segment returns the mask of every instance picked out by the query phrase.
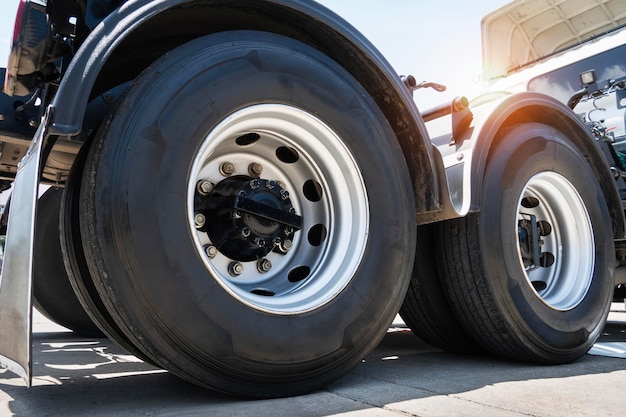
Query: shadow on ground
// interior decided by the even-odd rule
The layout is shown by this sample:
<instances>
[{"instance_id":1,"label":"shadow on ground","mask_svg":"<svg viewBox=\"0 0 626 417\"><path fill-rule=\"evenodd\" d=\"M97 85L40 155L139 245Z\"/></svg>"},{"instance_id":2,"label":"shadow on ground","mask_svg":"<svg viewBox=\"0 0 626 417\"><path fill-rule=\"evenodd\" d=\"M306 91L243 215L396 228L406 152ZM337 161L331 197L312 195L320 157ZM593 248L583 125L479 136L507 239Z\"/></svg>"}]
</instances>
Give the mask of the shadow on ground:
<instances>
[{"instance_id":1,"label":"shadow on ground","mask_svg":"<svg viewBox=\"0 0 626 417\"><path fill-rule=\"evenodd\" d=\"M34 364L33 388L28 389L13 373L0 370L0 415L44 416L49 415L80 416L86 415L147 416L174 415L190 416L211 415L251 415L257 417L282 415L325 416L345 413L359 415L366 411L377 411L375 415L397 415L389 405L423 398L461 394L508 382L554 379L594 374L607 374L626 370L626 360L587 355L575 363L561 366L540 366L510 362L487 357L455 355L439 351L422 342L405 328L392 329L373 354L349 374L326 389L296 398L254 401L233 398L197 387L137 359L106 339L82 338L69 332L35 333L33 342ZM626 341L626 323L608 325L604 341Z\"/></svg>"}]
</instances>

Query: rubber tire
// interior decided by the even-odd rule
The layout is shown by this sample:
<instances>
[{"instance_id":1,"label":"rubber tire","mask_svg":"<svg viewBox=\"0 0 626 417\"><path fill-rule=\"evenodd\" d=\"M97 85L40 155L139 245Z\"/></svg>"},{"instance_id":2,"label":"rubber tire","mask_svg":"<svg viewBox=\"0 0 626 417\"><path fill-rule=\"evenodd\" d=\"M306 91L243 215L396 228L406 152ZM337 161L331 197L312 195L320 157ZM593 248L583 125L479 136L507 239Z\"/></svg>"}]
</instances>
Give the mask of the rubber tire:
<instances>
[{"instance_id":1,"label":"rubber tire","mask_svg":"<svg viewBox=\"0 0 626 417\"><path fill-rule=\"evenodd\" d=\"M441 222L419 226L417 233L417 243L414 268L408 290L400 310L400 315L405 323L417 337L434 346L447 351L458 353L478 353L480 349L465 330L450 305L451 302L443 287L437 260L443 249L436 246L438 240L434 238L441 230Z\"/></svg>"},{"instance_id":2,"label":"rubber tire","mask_svg":"<svg viewBox=\"0 0 626 417\"><path fill-rule=\"evenodd\" d=\"M79 225L80 190L85 162L89 146L88 142L81 149L74 163L62 194L60 205L60 248L62 255L62 259L69 283L77 300L91 320L97 327L101 335L106 336L131 353L146 362L151 363L150 359L143 354L126 336L119 328L102 302L94 284L85 259Z\"/></svg>"},{"instance_id":3,"label":"rubber tire","mask_svg":"<svg viewBox=\"0 0 626 417\"><path fill-rule=\"evenodd\" d=\"M81 335L92 337L103 337L102 333L84 310L72 288L63 262L59 234L59 216L63 190L51 187L38 199L38 211L36 221L36 235L34 253L33 284L33 304L42 314L52 321Z\"/></svg>"},{"instance_id":4,"label":"rubber tire","mask_svg":"<svg viewBox=\"0 0 626 417\"><path fill-rule=\"evenodd\" d=\"M452 305L464 326L478 344L494 354L518 360L547 364L561 364L576 360L589 350L601 333L610 307L613 289L614 248L611 223L606 201L589 164L579 149L558 130L542 124L530 123L515 126L503 135L493 148L488 158L482 194L483 202L480 212L470 214L465 218L444 222L439 238L444 249L441 255L444 283L453 301ZM595 244L595 265L589 288L579 304L565 310L551 307L536 294L527 279L520 260L516 218L519 199L524 188L533 175L545 171L558 173L569 181L578 192L588 212Z\"/></svg>"},{"instance_id":5,"label":"rubber tire","mask_svg":"<svg viewBox=\"0 0 626 417\"><path fill-rule=\"evenodd\" d=\"M319 388L344 375L372 351L384 335L399 308L407 288L415 249L415 213L411 183L404 159L392 129L371 97L350 74L323 54L292 39L268 33L240 31L215 34L187 43L156 62L136 80L110 119L99 132L90 152L81 191L81 228L88 265L107 308L125 334L159 365L190 381L222 392L255 397L279 397L301 394ZM364 256L350 283L328 303L305 313L289 315L272 314L249 307L232 297L208 272L193 244L184 196L192 160L206 134L225 117L241 108L260 103L289 104L313 113L335 129L359 165L369 196L370 225Z\"/></svg>"}]
</instances>

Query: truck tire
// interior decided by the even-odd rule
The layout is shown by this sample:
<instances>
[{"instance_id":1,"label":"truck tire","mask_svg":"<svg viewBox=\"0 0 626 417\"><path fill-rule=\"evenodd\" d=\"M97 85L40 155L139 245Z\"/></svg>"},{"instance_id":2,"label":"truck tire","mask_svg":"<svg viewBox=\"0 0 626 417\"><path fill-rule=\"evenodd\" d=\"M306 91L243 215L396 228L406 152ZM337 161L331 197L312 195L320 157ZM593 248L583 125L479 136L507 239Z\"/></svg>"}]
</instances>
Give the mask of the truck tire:
<instances>
[{"instance_id":1,"label":"truck tire","mask_svg":"<svg viewBox=\"0 0 626 417\"><path fill-rule=\"evenodd\" d=\"M400 310L400 314L405 323L417 337L434 346L447 351L459 353L473 353L480 350L465 330L451 308L449 299L443 286L437 260L443 249L435 246L438 241L434 238L440 233L441 223L434 223L420 226L417 232L417 243L414 267L408 290Z\"/></svg>"},{"instance_id":2,"label":"truck tire","mask_svg":"<svg viewBox=\"0 0 626 417\"><path fill-rule=\"evenodd\" d=\"M68 280L78 301L86 313L104 335L132 354L146 362L151 363L150 359L145 356L126 336L119 328L101 300L88 268L83 249L79 223L80 191L83 172L89 144L85 144L81 149L73 165L64 189L60 205L60 241L62 256Z\"/></svg>"},{"instance_id":3,"label":"truck tire","mask_svg":"<svg viewBox=\"0 0 626 417\"><path fill-rule=\"evenodd\" d=\"M102 333L90 318L83 308L72 288L63 261L59 236L59 214L63 190L51 187L39 198L36 222L36 235L34 251L33 286L33 304L42 314L52 321L73 331L78 334L93 337L103 337Z\"/></svg>"},{"instance_id":4,"label":"truck tire","mask_svg":"<svg viewBox=\"0 0 626 417\"><path fill-rule=\"evenodd\" d=\"M445 270L444 279L458 316L475 341L489 351L513 359L549 364L568 363L584 355L601 333L610 307L613 288L614 248L611 222L606 201L595 176L584 154L560 131L543 124L529 123L514 126L503 135L489 154L483 186L481 210L464 218L445 222L443 232L439 236L445 249L442 254L442 266Z\"/></svg>"},{"instance_id":5,"label":"truck tire","mask_svg":"<svg viewBox=\"0 0 626 417\"><path fill-rule=\"evenodd\" d=\"M81 228L86 257L98 291L111 315L133 343L158 364L189 381L227 393L256 397L276 397L302 394L327 384L355 367L381 340L400 306L408 285L415 247L415 211L410 177L398 142L386 118L358 81L323 53L290 38L264 32L238 31L212 35L187 43L160 59L140 75L100 130L90 150L81 190Z\"/></svg>"}]
</instances>

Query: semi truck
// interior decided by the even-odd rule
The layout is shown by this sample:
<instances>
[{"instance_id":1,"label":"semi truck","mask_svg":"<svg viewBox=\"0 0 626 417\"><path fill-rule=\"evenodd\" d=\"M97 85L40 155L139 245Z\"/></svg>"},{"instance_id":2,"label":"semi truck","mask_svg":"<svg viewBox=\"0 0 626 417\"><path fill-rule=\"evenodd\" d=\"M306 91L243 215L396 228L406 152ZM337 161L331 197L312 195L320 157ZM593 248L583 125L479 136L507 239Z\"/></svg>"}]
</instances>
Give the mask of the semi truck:
<instances>
[{"instance_id":1,"label":"semi truck","mask_svg":"<svg viewBox=\"0 0 626 417\"><path fill-rule=\"evenodd\" d=\"M32 383L32 304L58 323L82 334L104 334L129 352L188 381L223 393L260 398L298 395L326 385L353 369L375 348L398 311L416 336L441 349L491 354L514 360L545 364L569 363L583 356L602 332L615 288L616 257L626 237L623 206L614 174L590 128L570 107L543 91L490 92L470 101L463 96L419 110L411 95L421 88L443 89L441 85L397 73L378 50L348 22L315 1L299 0L20 0L0 104L0 172L3 188L13 188L4 219L6 238L0 285L0 364ZM516 1L516 19L533 12L525 1ZM595 10L620 3L605 1L589 6ZM621 26L624 15L610 17ZM39 199L39 188L50 186Z\"/></svg>"}]
</instances>

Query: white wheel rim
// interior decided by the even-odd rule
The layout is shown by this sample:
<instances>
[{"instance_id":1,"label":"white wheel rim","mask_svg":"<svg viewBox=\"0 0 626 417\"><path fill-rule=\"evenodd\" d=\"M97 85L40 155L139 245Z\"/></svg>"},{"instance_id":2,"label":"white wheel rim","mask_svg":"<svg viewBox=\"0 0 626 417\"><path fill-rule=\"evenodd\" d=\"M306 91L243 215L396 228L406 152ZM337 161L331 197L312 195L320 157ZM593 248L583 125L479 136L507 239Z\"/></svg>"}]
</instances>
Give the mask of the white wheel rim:
<instances>
[{"instance_id":1,"label":"white wheel rim","mask_svg":"<svg viewBox=\"0 0 626 417\"><path fill-rule=\"evenodd\" d=\"M590 218L586 207L580 195L571 183L563 176L554 172L543 172L533 176L528 182L518 202L518 235L520 239L518 249L520 259L528 283L538 297L547 305L556 310L565 311L573 309L582 302L592 282L595 262L595 242ZM529 257L522 255L521 221L530 221L533 215L537 222L547 222L551 230L547 235L537 237L542 241L539 245L542 258L540 265L528 265Z\"/></svg>"},{"instance_id":2,"label":"white wheel rim","mask_svg":"<svg viewBox=\"0 0 626 417\"><path fill-rule=\"evenodd\" d=\"M350 282L362 260L368 234L369 216L368 199L364 182L354 158L339 136L319 118L310 113L291 106L275 104L260 104L241 109L226 118L208 134L196 155L190 172L187 193L189 225L198 254L214 279L234 297L251 308L275 314L289 315L298 314L321 307L337 296ZM263 257L271 263L271 270L261 273L256 260L239 262L243 270L239 275L233 275L231 267L235 261L219 251L213 258L208 256L206 248L214 244L208 233L196 228L194 199L199 181L207 180L216 185L226 177L220 168L224 162L232 163L235 169L233 175L250 176L249 165L255 163L262 165L261 179L273 180L282 184L296 213L302 217L302 230L294 234L289 252L272 251ZM277 151L288 149L298 157L295 162L279 157ZM322 193L311 199L311 186ZM258 138L253 143L240 138ZM303 192L307 184L309 193Z\"/></svg>"}]
</instances>

